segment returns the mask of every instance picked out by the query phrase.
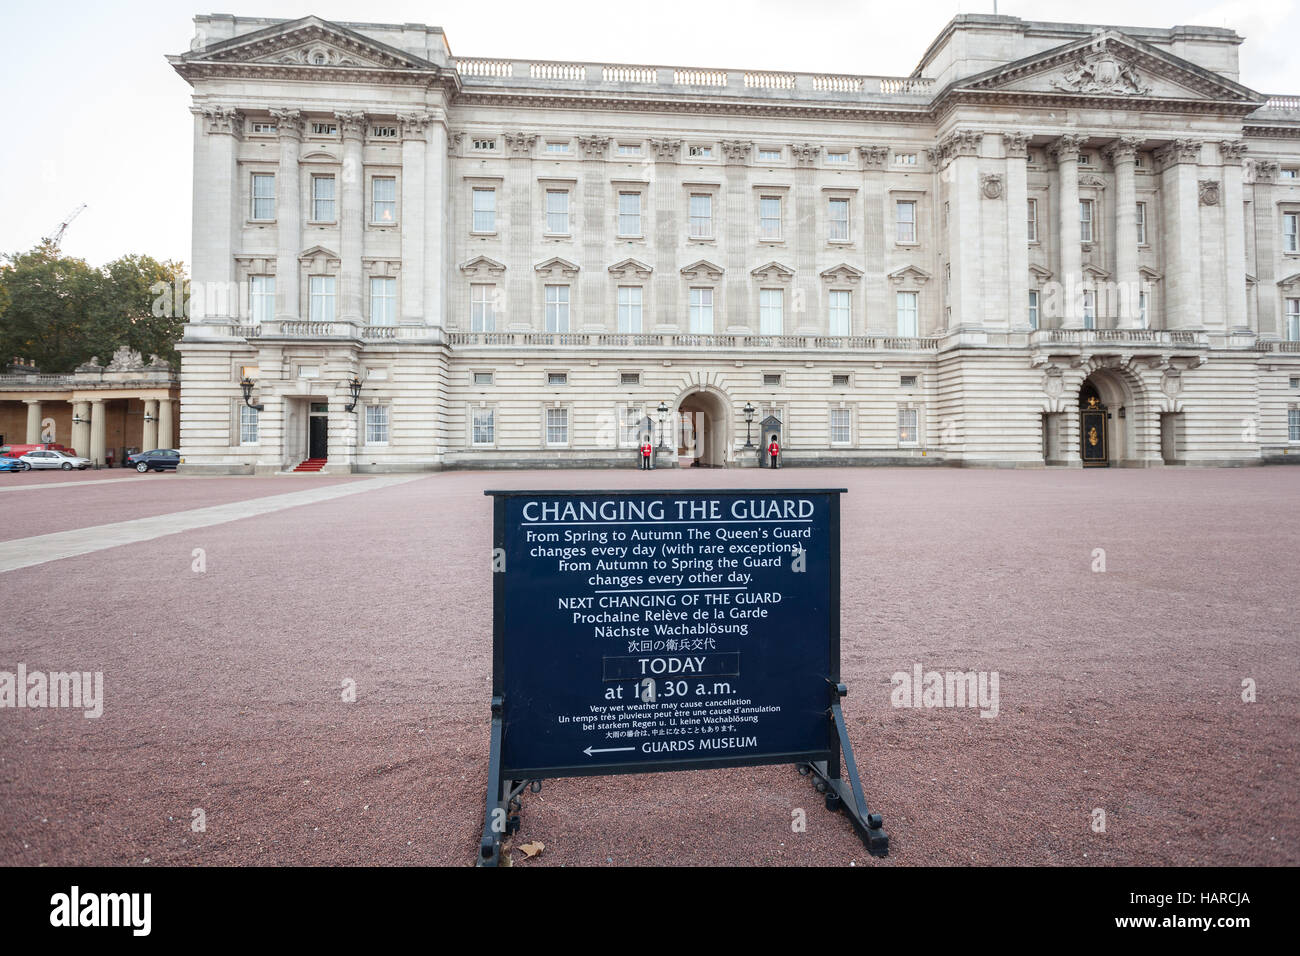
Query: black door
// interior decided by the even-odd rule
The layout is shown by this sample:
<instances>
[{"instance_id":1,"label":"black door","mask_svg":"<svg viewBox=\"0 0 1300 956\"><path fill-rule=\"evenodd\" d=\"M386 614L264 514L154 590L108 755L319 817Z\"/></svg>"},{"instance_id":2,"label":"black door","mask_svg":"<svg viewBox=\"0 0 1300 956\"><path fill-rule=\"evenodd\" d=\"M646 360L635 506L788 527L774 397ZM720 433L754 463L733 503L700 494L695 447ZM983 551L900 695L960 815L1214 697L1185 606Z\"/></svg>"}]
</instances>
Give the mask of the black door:
<instances>
[{"instance_id":1,"label":"black door","mask_svg":"<svg viewBox=\"0 0 1300 956\"><path fill-rule=\"evenodd\" d=\"M308 457L312 459L327 459L327 427L328 419L324 416L312 416L310 420L309 443L309 452Z\"/></svg>"}]
</instances>

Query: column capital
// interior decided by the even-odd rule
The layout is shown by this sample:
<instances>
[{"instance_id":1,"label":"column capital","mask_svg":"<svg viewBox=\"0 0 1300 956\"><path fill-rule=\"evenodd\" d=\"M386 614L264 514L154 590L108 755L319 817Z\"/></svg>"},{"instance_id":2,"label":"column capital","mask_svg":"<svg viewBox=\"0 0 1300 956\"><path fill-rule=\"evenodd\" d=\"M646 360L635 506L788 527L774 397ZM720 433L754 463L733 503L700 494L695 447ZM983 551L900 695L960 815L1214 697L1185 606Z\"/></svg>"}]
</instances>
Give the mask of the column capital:
<instances>
[{"instance_id":1,"label":"column capital","mask_svg":"<svg viewBox=\"0 0 1300 956\"><path fill-rule=\"evenodd\" d=\"M1130 162L1135 160L1137 151L1141 148L1144 141L1141 137L1120 137L1106 146L1103 151L1112 164L1117 166L1122 162Z\"/></svg>"},{"instance_id":2,"label":"column capital","mask_svg":"<svg viewBox=\"0 0 1300 956\"><path fill-rule=\"evenodd\" d=\"M803 167L813 166L816 162L820 154L821 150L820 146L808 143L802 144L791 144L792 153L798 166Z\"/></svg>"},{"instance_id":3,"label":"column capital","mask_svg":"<svg viewBox=\"0 0 1300 956\"><path fill-rule=\"evenodd\" d=\"M890 150L889 146L879 145L863 145L858 147L859 155L865 166L879 168L886 165Z\"/></svg>"},{"instance_id":4,"label":"column capital","mask_svg":"<svg viewBox=\"0 0 1300 956\"><path fill-rule=\"evenodd\" d=\"M578 136L579 149L583 159L605 160L611 137L596 135Z\"/></svg>"},{"instance_id":5,"label":"column capital","mask_svg":"<svg viewBox=\"0 0 1300 956\"><path fill-rule=\"evenodd\" d=\"M1221 158L1224 165L1240 165L1244 159L1248 148L1243 141L1222 141L1218 144Z\"/></svg>"},{"instance_id":6,"label":"column capital","mask_svg":"<svg viewBox=\"0 0 1300 956\"><path fill-rule=\"evenodd\" d=\"M933 153L927 152L927 156L932 163L936 162L941 165L950 159L960 156L977 156L983 139L983 132L975 130L964 129L954 131L938 143Z\"/></svg>"},{"instance_id":7,"label":"column capital","mask_svg":"<svg viewBox=\"0 0 1300 956\"><path fill-rule=\"evenodd\" d=\"M1199 162L1202 144L1200 140L1183 138L1175 140L1155 150L1155 160L1161 171L1177 164L1189 163L1194 164Z\"/></svg>"},{"instance_id":8,"label":"column capital","mask_svg":"<svg viewBox=\"0 0 1300 956\"><path fill-rule=\"evenodd\" d=\"M270 114L276 122L276 133L281 140L288 139L302 140L304 132L304 123L301 111L294 109L270 109Z\"/></svg>"},{"instance_id":9,"label":"column capital","mask_svg":"<svg viewBox=\"0 0 1300 956\"><path fill-rule=\"evenodd\" d=\"M422 112L398 113L397 118L400 129L402 141L414 140L425 141L426 137L426 130L432 118L428 113Z\"/></svg>"},{"instance_id":10,"label":"column capital","mask_svg":"<svg viewBox=\"0 0 1300 956\"><path fill-rule=\"evenodd\" d=\"M447 151L449 155L456 155L465 136L465 130L455 130L449 131L447 139Z\"/></svg>"},{"instance_id":11,"label":"column capital","mask_svg":"<svg viewBox=\"0 0 1300 956\"><path fill-rule=\"evenodd\" d=\"M1077 162L1081 151L1087 137L1076 134L1063 134L1051 143L1048 148L1048 152L1058 164L1065 162Z\"/></svg>"},{"instance_id":12,"label":"column capital","mask_svg":"<svg viewBox=\"0 0 1300 956\"><path fill-rule=\"evenodd\" d=\"M680 157L682 141L678 139L650 139L650 144L655 153L656 160L664 162L677 161Z\"/></svg>"},{"instance_id":13,"label":"column capital","mask_svg":"<svg viewBox=\"0 0 1300 956\"><path fill-rule=\"evenodd\" d=\"M364 138L367 121L367 113L360 111L337 111L333 114L338 123L343 140L360 140Z\"/></svg>"},{"instance_id":14,"label":"column capital","mask_svg":"<svg viewBox=\"0 0 1300 956\"><path fill-rule=\"evenodd\" d=\"M1274 182L1280 167L1278 162L1269 160L1263 160L1251 158L1246 163L1249 180L1255 183L1265 184Z\"/></svg>"},{"instance_id":15,"label":"column capital","mask_svg":"<svg viewBox=\"0 0 1300 956\"><path fill-rule=\"evenodd\" d=\"M525 157L531 154L538 138L537 134L527 133L521 131L513 133L506 132L503 136L506 147L510 154L517 157Z\"/></svg>"},{"instance_id":16,"label":"column capital","mask_svg":"<svg viewBox=\"0 0 1300 956\"><path fill-rule=\"evenodd\" d=\"M239 138L243 131L244 114L236 108L217 106L196 108L192 110L195 114L203 116L205 123L205 132L210 135L217 134L229 135Z\"/></svg>"},{"instance_id":17,"label":"column capital","mask_svg":"<svg viewBox=\"0 0 1300 956\"><path fill-rule=\"evenodd\" d=\"M748 161L754 145L752 141L732 140L722 140L721 145L724 156L728 164L742 164Z\"/></svg>"},{"instance_id":18,"label":"column capital","mask_svg":"<svg viewBox=\"0 0 1300 956\"><path fill-rule=\"evenodd\" d=\"M1007 158L1027 158L1029 142L1031 135L1023 132L1003 132L1002 137Z\"/></svg>"}]
</instances>

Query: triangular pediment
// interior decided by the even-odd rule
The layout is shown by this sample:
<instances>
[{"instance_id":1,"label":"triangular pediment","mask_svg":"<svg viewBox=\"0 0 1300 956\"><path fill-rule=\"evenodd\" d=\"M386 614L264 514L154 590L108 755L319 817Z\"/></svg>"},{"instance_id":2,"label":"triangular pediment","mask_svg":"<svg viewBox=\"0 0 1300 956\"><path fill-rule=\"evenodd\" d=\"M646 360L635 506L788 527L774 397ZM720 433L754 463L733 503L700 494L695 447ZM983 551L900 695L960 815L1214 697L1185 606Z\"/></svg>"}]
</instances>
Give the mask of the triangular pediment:
<instances>
[{"instance_id":1,"label":"triangular pediment","mask_svg":"<svg viewBox=\"0 0 1300 956\"><path fill-rule=\"evenodd\" d=\"M953 91L1010 94L1153 99L1233 101L1250 105L1264 102L1261 96L1243 85L1117 30L1099 30L1090 36L954 82Z\"/></svg>"},{"instance_id":2,"label":"triangular pediment","mask_svg":"<svg viewBox=\"0 0 1300 956\"><path fill-rule=\"evenodd\" d=\"M1053 274L1050 269L1038 264L1030 264L1029 269L1030 275L1040 282L1050 280Z\"/></svg>"},{"instance_id":3,"label":"triangular pediment","mask_svg":"<svg viewBox=\"0 0 1300 956\"><path fill-rule=\"evenodd\" d=\"M844 262L820 272L820 276L824 279L843 282L857 282L864 272Z\"/></svg>"},{"instance_id":4,"label":"triangular pediment","mask_svg":"<svg viewBox=\"0 0 1300 956\"><path fill-rule=\"evenodd\" d=\"M502 263L485 256L480 255L473 258L464 263L459 267L462 272L468 275L491 275L495 276L503 274L506 270L506 266Z\"/></svg>"},{"instance_id":5,"label":"triangular pediment","mask_svg":"<svg viewBox=\"0 0 1300 956\"><path fill-rule=\"evenodd\" d=\"M429 61L366 36L347 27L313 16L274 24L265 28L208 45L171 59L183 75L201 66L236 65L315 68L326 69L437 71L439 67Z\"/></svg>"},{"instance_id":6,"label":"triangular pediment","mask_svg":"<svg viewBox=\"0 0 1300 956\"><path fill-rule=\"evenodd\" d=\"M1277 285L1288 291L1300 286L1300 273L1296 273L1278 280Z\"/></svg>"},{"instance_id":7,"label":"triangular pediment","mask_svg":"<svg viewBox=\"0 0 1300 956\"><path fill-rule=\"evenodd\" d=\"M299 256L300 262L312 262L319 260L338 262L342 260L338 253L321 245L316 245L301 252Z\"/></svg>"},{"instance_id":8,"label":"triangular pediment","mask_svg":"<svg viewBox=\"0 0 1300 956\"><path fill-rule=\"evenodd\" d=\"M576 264L560 257L553 257L537 264L534 268L539 274L572 278L578 274L580 267Z\"/></svg>"},{"instance_id":9,"label":"triangular pediment","mask_svg":"<svg viewBox=\"0 0 1300 956\"><path fill-rule=\"evenodd\" d=\"M680 269L680 274L688 280L706 278L716 281L724 275L724 268L706 259L701 259Z\"/></svg>"},{"instance_id":10,"label":"triangular pediment","mask_svg":"<svg viewBox=\"0 0 1300 956\"><path fill-rule=\"evenodd\" d=\"M781 281L788 281L795 275L795 271L775 261L771 262L751 270L751 275L761 280L770 281L776 280Z\"/></svg>"},{"instance_id":11,"label":"triangular pediment","mask_svg":"<svg viewBox=\"0 0 1300 956\"><path fill-rule=\"evenodd\" d=\"M899 285L908 284L921 285L933 277L929 273L913 265L909 265L888 274L888 278L894 283Z\"/></svg>"},{"instance_id":12,"label":"triangular pediment","mask_svg":"<svg viewBox=\"0 0 1300 956\"><path fill-rule=\"evenodd\" d=\"M608 272L616 277L645 279L650 277L653 270L651 266L634 258L627 258L608 267Z\"/></svg>"}]
</instances>

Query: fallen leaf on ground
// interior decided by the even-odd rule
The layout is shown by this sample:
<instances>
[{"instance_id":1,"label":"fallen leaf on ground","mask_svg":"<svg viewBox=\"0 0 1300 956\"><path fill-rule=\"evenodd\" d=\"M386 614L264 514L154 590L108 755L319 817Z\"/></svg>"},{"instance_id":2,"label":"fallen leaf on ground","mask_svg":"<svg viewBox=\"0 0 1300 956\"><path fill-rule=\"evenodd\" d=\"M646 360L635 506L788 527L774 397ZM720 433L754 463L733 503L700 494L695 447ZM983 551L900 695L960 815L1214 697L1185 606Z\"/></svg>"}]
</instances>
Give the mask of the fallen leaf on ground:
<instances>
[{"instance_id":1,"label":"fallen leaf on ground","mask_svg":"<svg viewBox=\"0 0 1300 956\"><path fill-rule=\"evenodd\" d=\"M524 853L528 859L538 855L544 850L544 845L541 841L522 845L518 849Z\"/></svg>"}]
</instances>

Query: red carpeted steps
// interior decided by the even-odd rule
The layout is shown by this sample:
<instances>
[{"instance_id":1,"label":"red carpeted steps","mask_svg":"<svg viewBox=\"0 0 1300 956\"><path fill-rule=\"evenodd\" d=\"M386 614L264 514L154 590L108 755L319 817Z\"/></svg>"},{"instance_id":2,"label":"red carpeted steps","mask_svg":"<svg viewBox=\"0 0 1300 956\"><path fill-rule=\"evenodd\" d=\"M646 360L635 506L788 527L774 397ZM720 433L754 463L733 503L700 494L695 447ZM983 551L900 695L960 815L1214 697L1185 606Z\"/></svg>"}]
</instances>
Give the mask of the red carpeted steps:
<instances>
[{"instance_id":1,"label":"red carpeted steps","mask_svg":"<svg viewBox=\"0 0 1300 956\"><path fill-rule=\"evenodd\" d=\"M327 459L313 458L304 461L292 470L295 472L319 472L327 463Z\"/></svg>"}]
</instances>

